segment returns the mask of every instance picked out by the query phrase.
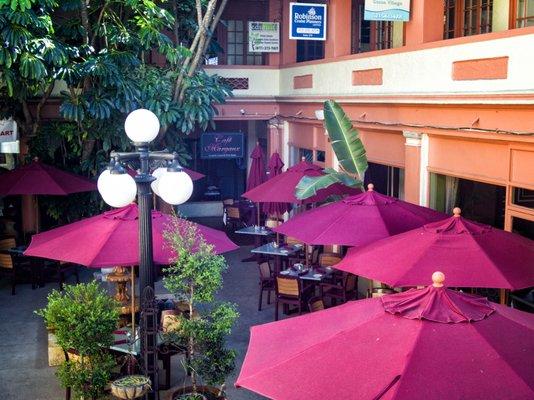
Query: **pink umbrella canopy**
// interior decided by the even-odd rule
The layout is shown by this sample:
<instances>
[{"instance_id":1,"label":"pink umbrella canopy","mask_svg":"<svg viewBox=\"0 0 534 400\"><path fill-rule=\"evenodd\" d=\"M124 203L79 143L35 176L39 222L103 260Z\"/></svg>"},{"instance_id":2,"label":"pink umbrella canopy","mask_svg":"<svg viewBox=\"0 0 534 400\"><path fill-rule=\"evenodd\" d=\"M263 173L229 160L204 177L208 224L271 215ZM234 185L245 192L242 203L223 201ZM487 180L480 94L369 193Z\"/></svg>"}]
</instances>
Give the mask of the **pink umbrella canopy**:
<instances>
[{"instance_id":1,"label":"pink umbrella canopy","mask_svg":"<svg viewBox=\"0 0 534 400\"><path fill-rule=\"evenodd\" d=\"M34 236L24 255L60 260L97 268L105 267L138 265L139 261L138 246L138 209L136 204L131 204L125 207L114 210L42 233ZM172 226L172 217L157 211L152 211L153 248L154 262L163 265L168 264L175 256L165 242L162 234ZM213 245L218 255L239 248L222 232L196 223L199 231L207 242Z\"/></svg>"},{"instance_id":2,"label":"pink umbrella canopy","mask_svg":"<svg viewBox=\"0 0 534 400\"><path fill-rule=\"evenodd\" d=\"M25 165L3 174L0 183L0 195L4 196L13 195L67 195L73 193L91 191L96 190L96 183L84 177L73 174L42 163L38 161L33 161L32 163Z\"/></svg>"},{"instance_id":3,"label":"pink umbrella canopy","mask_svg":"<svg viewBox=\"0 0 534 400\"><path fill-rule=\"evenodd\" d=\"M534 349L534 315L491 303L485 299L439 287L440 283L437 278L435 286L377 298L350 302L337 307L282 321L252 327L249 347L236 386L244 387L274 400L322 400L326 399L363 400L451 400L482 399L493 400L508 399L525 400L534 398L534 364L532 360Z\"/></svg>"},{"instance_id":4,"label":"pink umbrella canopy","mask_svg":"<svg viewBox=\"0 0 534 400\"><path fill-rule=\"evenodd\" d=\"M346 198L342 200L309 210L293 217L273 230L279 233L294 237L306 243L314 245L334 245L361 246L400 233L419 227L427 223L445 219L447 215L431 209L402 201L398 199L375 192L371 183L367 192Z\"/></svg>"},{"instance_id":5,"label":"pink umbrella canopy","mask_svg":"<svg viewBox=\"0 0 534 400\"><path fill-rule=\"evenodd\" d=\"M277 176L281 174L284 164L280 157L279 153L275 151L272 155L268 163L269 175L269 179L272 179ZM284 214L290 208L288 203L271 202L263 203L263 211L269 215L275 215L279 216Z\"/></svg>"},{"instance_id":6,"label":"pink umbrella canopy","mask_svg":"<svg viewBox=\"0 0 534 400\"><path fill-rule=\"evenodd\" d=\"M360 249L356 248L351 249L340 263L335 268L382 282L394 287L424 285L426 277L437 267L449 277L448 285L456 287L464 287L497 288L514 290L534 286L534 241L515 234L470 221L460 216L460 209L455 209L455 216L387 239L382 240Z\"/></svg>"},{"instance_id":7,"label":"pink umbrella canopy","mask_svg":"<svg viewBox=\"0 0 534 400\"><path fill-rule=\"evenodd\" d=\"M265 169L265 160L264 153L260 145L258 143L253 150L250 157L252 160L249 175L247 181L247 185L246 190L248 191L254 188L263 183L267 180Z\"/></svg>"},{"instance_id":8,"label":"pink umbrella canopy","mask_svg":"<svg viewBox=\"0 0 534 400\"><path fill-rule=\"evenodd\" d=\"M242 195L254 202L273 202L294 203L301 204L322 201L332 195L336 195L353 194L359 191L340 184L334 184L325 189L320 190L316 195L303 201L295 198L295 188L303 176L319 176L323 174L321 167L307 161L302 161L279 175L250 190Z\"/></svg>"}]
</instances>

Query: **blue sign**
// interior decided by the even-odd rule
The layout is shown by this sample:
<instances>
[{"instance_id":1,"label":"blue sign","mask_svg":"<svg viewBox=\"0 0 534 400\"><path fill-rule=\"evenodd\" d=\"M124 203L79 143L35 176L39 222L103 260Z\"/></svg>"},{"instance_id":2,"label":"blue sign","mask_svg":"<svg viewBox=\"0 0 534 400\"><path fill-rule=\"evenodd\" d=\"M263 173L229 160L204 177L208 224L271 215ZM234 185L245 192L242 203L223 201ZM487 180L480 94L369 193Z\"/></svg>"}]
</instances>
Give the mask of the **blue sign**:
<instances>
[{"instance_id":1,"label":"blue sign","mask_svg":"<svg viewBox=\"0 0 534 400\"><path fill-rule=\"evenodd\" d=\"M290 39L311 40L326 40L327 10L326 4L300 3L290 3L290 28L289 26Z\"/></svg>"},{"instance_id":2,"label":"blue sign","mask_svg":"<svg viewBox=\"0 0 534 400\"><path fill-rule=\"evenodd\" d=\"M244 157L244 134L239 132L235 133L228 133L206 132L201 134L200 141L201 148L200 155L202 159L227 159L240 158Z\"/></svg>"}]
</instances>

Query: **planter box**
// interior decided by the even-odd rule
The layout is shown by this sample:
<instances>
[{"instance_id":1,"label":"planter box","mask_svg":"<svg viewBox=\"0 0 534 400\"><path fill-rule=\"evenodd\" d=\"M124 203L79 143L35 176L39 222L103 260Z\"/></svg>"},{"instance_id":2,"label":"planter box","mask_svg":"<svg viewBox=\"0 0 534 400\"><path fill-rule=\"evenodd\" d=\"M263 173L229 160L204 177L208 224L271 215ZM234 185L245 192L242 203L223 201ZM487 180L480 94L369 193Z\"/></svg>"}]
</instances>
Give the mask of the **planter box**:
<instances>
[{"instance_id":1,"label":"planter box","mask_svg":"<svg viewBox=\"0 0 534 400\"><path fill-rule=\"evenodd\" d=\"M48 365L53 367L62 364L65 360L63 349L57 345L56 338L55 334L51 332L48 332Z\"/></svg>"}]
</instances>

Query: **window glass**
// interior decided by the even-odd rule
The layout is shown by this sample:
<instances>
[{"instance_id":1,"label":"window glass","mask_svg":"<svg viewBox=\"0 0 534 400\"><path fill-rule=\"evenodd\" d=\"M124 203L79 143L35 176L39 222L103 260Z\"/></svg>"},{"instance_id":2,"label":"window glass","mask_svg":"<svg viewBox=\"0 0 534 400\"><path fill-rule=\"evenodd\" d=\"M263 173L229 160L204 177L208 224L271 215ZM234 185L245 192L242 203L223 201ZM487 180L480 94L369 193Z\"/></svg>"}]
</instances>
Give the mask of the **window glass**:
<instances>
[{"instance_id":1,"label":"window glass","mask_svg":"<svg viewBox=\"0 0 534 400\"><path fill-rule=\"evenodd\" d=\"M516 27L518 28L530 26L534 26L534 0L517 0L516 7L517 8L516 15Z\"/></svg>"}]
</instances>

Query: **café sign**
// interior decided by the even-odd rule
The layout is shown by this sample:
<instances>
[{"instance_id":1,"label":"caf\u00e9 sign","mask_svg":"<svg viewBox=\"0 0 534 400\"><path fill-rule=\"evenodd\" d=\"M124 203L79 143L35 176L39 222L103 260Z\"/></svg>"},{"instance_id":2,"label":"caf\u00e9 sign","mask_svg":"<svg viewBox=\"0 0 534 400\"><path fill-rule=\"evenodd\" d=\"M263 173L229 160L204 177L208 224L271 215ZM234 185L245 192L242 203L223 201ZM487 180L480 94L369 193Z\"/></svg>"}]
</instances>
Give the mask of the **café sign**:
<instances>
[{"instance_id":1,"label":"caf\u00e9 sign","mask_svg":"<svg viewBox=\"0 0 534 400\"><path fill-rule=\"evenodd\" d=\"M0 120L0 142L15 142L17 139L17 125L15 121L11 118L9 119L4 119Z\"/></svg>"},{"instance_id":2,"label":"caf\u00e9 sign","mask_svg":"<svg viewBox=\"0 0 534 400\"><path fill-rule=\"evenodd\" d=\"M201 149L200 155L202 159L227 159L240 158L244 157L244 134L239 132L231 133L206 132L201 135L200 140Z\"/></svg>"},{"instance_id":3,"label":"caf\u00e9 sign","mask_svg":"<svg viewBox=\"0 0 534 400\"><path fill-rule=\"evenodd\" d=\"M307 40L315 40L322 41L326 40L327 8L327 4L303 3L290 3L290 28L289 26L290 39Z\"/></svg>"},{"instance_id":4,"label":"caf\u00e9 sign","mask_svg":"<svg viewBox=\"0 0 534 400\"><path fill-rule=\"evenodd\" d=\"M279 22L270 22L248 21L248 28L249 45L248 52L260 52L275 53L280 51L280 47Z\"/></svg>"},{"instance_id":5,"label":"caf\u00e9 sign","mask_svg":"<svg viewBox=\"0 0 534 400\"><path fill-rule=\"evenodd\" d=\"M410 0L365 0L364 13L364 19L370 21L409 21L410 13Z\"/></svg>"}]
</instances>

